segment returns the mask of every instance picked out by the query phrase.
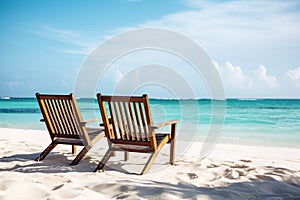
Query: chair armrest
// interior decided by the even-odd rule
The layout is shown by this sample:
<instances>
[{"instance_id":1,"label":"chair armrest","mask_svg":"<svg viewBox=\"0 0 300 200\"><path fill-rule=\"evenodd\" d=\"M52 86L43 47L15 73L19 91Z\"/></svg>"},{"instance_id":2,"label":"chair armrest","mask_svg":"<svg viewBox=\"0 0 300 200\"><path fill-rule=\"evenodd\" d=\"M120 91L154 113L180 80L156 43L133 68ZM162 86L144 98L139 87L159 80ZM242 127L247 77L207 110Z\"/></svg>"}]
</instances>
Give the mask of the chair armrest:
<instances>
[{"instance_id":1,"label":"chair armrest","mask_svg":"<svg viewBox=\"0 0 300 200\"><path fill-rule=\"evenodd\" d=\"M84 126L84 125L96 122L103 120L100 118L95 118L97 119L93 119L85 121L80 122L80 124Z\"/></svg>"},{"instance_id":2,"label":"chair armrest","mask_svg":"<svg viewBox=\"0 0 300 200\"><path fill-rule=\"evenodd\" d=\"M40 122L45 122L45 119L40 119Z\"/></svg>"},{"instance_id":3,"label":"chair armrest","mask_svg":"<svg viewBox=\"0 0 300 200\"><path fill-rule=\"evenodd\" d=\"M162 128L163 127L169 125L175 124L179 122L179 120L175 119L177 120L172 120L156 124L151 126L151 128L156 129Z\"/></svg>"}]
</instances>

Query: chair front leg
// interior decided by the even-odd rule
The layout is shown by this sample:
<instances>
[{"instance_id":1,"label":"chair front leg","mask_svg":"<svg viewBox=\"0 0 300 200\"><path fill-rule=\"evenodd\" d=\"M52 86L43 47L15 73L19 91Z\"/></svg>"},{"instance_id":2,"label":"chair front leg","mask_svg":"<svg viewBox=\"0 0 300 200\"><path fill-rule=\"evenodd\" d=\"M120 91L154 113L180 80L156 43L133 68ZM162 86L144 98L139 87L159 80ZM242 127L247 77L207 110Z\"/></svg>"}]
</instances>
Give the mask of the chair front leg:
<instances>
[{"instance_id":1,"label":"chair front leg","mask_svg":"<svg viewBox=\"0 0 300 200\"><path fill-rule=\"evenodd\" d=\"M40 161L44 159L53 149L57 144L56 144L52 142L39 156L39 157L36 158L35 161Z\"/></svg>"},{"instance_id":2,"label":"chair front leg","mask_svg":"<svg viewBox=\"0 0 300 200\"><path fill-rule=\"evenodd\" d=\"M97 170L102 170L107 162L114 153L114 152L110 147L100 162L97 167L94 171L95 172L99 171Z\"/></svg>"},{"instance_id":3,"label":"chair front leg","mask_svg":"<svg viewBox=\"0 0 300 200\"><path fill-rule=\"evenodd\" d=\"M92 147L88 146L86 147L84 147L72 162L70 165L77 165L80 161L86 154L90 149Z\"/></svg>"},{"instance_id":4,"label":"chair front leg","mask_svg":"<svg viewBox=\"0 0 300 200\"><path fill-rule=\"evenodd\" d=\"M152 153L142 172L141 171L141 175L142 175L148 172L150 168L155 160L159 152L160 151L156 151Z\"/></svg>"},{"instance_id":5,"label":"chair front leg","mask_svg":"<svg viewBox=\"0 0 300 200\"><path fill-rule=\"evenodd\" d=\"M173 165L174 165L175 154L176 140L176 124L172 124L171 129L171 137L170 152L170 164Z\"/></svg>"}]
</instances>

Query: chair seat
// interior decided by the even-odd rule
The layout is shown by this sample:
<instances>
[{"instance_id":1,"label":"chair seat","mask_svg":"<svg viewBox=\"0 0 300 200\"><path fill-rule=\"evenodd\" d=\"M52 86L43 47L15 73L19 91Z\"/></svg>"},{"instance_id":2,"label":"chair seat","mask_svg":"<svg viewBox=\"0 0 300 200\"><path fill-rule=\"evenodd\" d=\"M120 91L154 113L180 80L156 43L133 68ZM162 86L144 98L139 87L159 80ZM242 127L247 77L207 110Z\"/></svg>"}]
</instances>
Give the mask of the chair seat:
<instances>
[{"instance_id":1,"label":"chair seat","mask_svg":"<svg viewBox=\"0 0 300 200\"><path fill-rule=\"evenodd\" d=\"M127 144L113 143L113 149L116 150L123 150L131 152L138 152L147 153L155 151L151 148L152 147L139 145L133 144ZM157 145L158 147L161 143L161 142L167 138L168 142L170 141L170 134L158 133L156 135L156 139ZM117 142L117 140L114 141ZM139 143L141 142L136 142Z\"/></svg>"},{"instance_id":2,"label":"chair seat","mask_svg":"<svg viewBox=\"0 0 300 200\"><path fill-rule=\"evenodd\" d=\"M89 136L91 140L95 140L93 139L96 138L99 134L100 133L104 131L104 128L94 128L88 127L87 129L86 127Z\"/></svg>"},{"instance_id":3,"label":"chair seat","mask_svg":"<svg viewBox=\"0 0 300 200\"><path fill-rule=\"evenodd\" d=\"M53 141L55 144L71 144L75 145L84 146L84 144L82 139L69 138L57 137L59 138L54 138Z\"/></svg>"},{"instance_id":4,"label":"chair seat","mask_svg":"<svg viewBox=\"0 0 300 200\"><path fill-rule=\"evenodd\" d=\"M165 137L168 137L168 144L170 142L171 136L170 134L166 133L158 133L154 134L156 135L157 146L158 145L162 142L160 141L163 141Z\"/></svg>"}]
</instances>

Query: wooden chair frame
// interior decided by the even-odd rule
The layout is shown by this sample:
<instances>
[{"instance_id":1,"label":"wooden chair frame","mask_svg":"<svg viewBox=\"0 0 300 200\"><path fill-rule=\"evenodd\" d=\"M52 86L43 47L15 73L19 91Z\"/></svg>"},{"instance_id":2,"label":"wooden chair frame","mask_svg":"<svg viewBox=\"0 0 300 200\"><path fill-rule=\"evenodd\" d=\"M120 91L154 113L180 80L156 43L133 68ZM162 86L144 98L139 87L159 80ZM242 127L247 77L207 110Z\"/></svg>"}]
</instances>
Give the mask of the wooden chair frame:
<instances>
[{"instance_id":1,"label":"wooden chair frame","mask_svg":"<svg viewBox=\"0 0 300 200\"><path fill-rule=\"evenodd\" d=\"M84 147L72 162L71 165L77 165L80 161L98 140L105 136L104 129L102 128L89 128L85 125L92 123L102 120L100 118L87 121L83 121L82 116L80 111L74 94L64 95L56 95L42 94L36 93L36 97L43 117L42 122L44 121L52 141L50 145L36 158L36 161L40 161L44 159L53 149L57 144L63 144L72 145L72 153L76 155L76 146L84 146Z\"/></svg>"},{"instance_id":2,"label":"wooden chair frame","mask_svg":"<svg viewBox=\"0 0 300 200\"><path fill-rule=\"evenodd\" d=\"M98 165L95 171L103 169L107 161L108 161L115 151L137 152L142 153L150 153L151 155L149 159L141 173L142 174L147 173L155 160L158 154L165 144L171 143L170 152L170 164L174 166L176 130L176 125L179 120L174 120L154 125L152 119L150 108L149 100L147 95L139 96L104 96L99 93L97 97L105 130L105 133L109 144L109 148L105 155ZM155 133L156 130L168 125L171 125L171 133Z\"/></svg>"}]
</instances>

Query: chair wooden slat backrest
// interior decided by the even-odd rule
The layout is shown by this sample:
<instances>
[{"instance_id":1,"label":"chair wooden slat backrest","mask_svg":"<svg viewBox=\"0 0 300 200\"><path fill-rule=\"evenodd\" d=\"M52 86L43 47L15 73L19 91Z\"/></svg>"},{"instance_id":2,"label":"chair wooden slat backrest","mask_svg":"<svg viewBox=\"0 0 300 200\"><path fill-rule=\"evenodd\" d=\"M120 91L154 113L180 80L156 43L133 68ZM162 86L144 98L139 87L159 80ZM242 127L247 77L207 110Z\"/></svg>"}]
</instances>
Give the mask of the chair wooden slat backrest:
<instances>
[{"instance_id":1,"label":"chair wooden slat backrest","mask_svg":"<svg viewBox=\"0 0 300 200\"><path fill-rule=\"evenodd\" d=\"M170 164L174 165L175 149L176 125L180 120L172 120L154 125L151 114L149 100L147 95L139 96L103 96L105 95L97 94L98 103L100 108L102 119L104 123L106 137L108 138L109 148L107 152L99 163L95 171L102 170L106 163L108 161L115 151L135 152L142 153L149 153L151 155L144 168L141 174L147 173L155 159L165 144L169 143L171 144L170 151ZM170 125L171 129L170 133L157 133L156 131L161 128Z\"/></svg>"},{"instance_id":2,"label":"chair wooden slat backrest","mask_svg":"<svg viewBox=\"0 0 300 200\"><path fill-rule=\"evenodd\" d=\"M154 133L151 126L153 125L149 102L147 95L144 95L140 97L130 96L104 96L99 94L97 95L101 113L103 120L107 138L113 143L126 144L137 144L151 147L154 151L156 148L156 144L155 137L152 137Z\"/></svg>"},{"instance_id":3,"label":"chair wooden slat backrest","mask_svg":"<svg viewBox=\"0 0 300 200\"><path fill-rule=\"evenodd\" d=\"M59 137L72 138L78 138L76 139L84 138L84 131L79 123L82 121L82 117L80 113L77 104L76 99L73 94L67 95L43 95L37 94L36 96L41 109L42 114L48 130L50 134L51 138Z\"/></svg>"}]
</instances>

